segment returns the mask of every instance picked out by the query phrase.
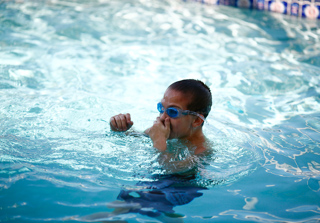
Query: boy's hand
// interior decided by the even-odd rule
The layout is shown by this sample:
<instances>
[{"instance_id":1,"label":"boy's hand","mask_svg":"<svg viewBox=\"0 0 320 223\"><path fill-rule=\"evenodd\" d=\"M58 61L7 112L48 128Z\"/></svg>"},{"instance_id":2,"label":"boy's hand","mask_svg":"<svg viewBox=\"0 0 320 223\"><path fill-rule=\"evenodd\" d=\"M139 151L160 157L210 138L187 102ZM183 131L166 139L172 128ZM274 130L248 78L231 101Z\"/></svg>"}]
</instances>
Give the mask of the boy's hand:
<instances>
[{"instance_id":1,"label":"boy's hand","mask_svg":"<svg viewBox=\"0 0 320 223\"><path fill-rule=\"evenodd\" d=\"M161 121L159 117L158 117L151 128L147 129L145 133L149 135L153 142L154 147L160 150L161 151L165 151L166 149L166 140L169 138L170 134L170 122L169 118L166 118L164 122L164 123Z\"/></svg>"},{"instance_id":2,"label":"boy's hand","mask_svg":"<svg viewBox=\"0 0 320 223\"><path fill-rule=\"evenodd\" d=\"M129 113L125 114L121 114L114 116L110 118L110 127L112 131L121 132L129 130L132 127L133 123L131 120L131 117Z\"/></svg>"}]
</instances>

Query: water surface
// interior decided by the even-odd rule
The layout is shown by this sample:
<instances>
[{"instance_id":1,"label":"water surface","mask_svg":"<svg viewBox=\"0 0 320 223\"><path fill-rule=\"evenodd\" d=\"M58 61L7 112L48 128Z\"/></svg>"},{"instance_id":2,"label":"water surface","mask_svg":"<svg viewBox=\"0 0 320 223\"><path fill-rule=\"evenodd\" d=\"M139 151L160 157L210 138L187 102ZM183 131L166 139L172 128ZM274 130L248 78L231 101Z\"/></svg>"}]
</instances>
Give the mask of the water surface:
<instances>
[{"instance_id":1,"label":"water surface","mask_svg":"<svg viewBox=\"0 0 320 223\"><path fill-rule=\"evenodd\" d=\"M266 12L245 10L225 6L213 7L190 2L146 0L102 1L56 1L1 1L0 6L0 132L0 222L122 221L135 222L231 222L241 221L262 222L318 222L320 218L320 149L319 145L320 133L319 21L304 20ZM205 134L213 144L214 154L204 160L197 170L195 178L177 178L166 168L159 163L159 153L153 149L151 139L112 133L109 128L109 117L119 113L131 112L135 130L142 131L149 127L157 116L156 106L168 85L182 78L194 78L202 80L211 88L213 95L213 106L204 128Z\"/></svg>"}]
</instances>

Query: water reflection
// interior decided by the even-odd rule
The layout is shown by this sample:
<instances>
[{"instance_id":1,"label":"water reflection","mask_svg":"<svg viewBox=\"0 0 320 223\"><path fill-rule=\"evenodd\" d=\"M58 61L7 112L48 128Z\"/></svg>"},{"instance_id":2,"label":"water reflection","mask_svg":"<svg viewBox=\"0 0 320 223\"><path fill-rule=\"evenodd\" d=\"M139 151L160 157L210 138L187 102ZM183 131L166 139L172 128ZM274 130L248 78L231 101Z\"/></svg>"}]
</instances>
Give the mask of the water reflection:
<instances>
[{"instance_id":1,"label":"water reflection","mask_svg":"<svg viewBox=\"0 0 320 223\"><path fill-rule=\"evenodd\" d=\"M108 208L114 208L114 212L106 212L93 214L79 219L83 221L93 222L98 221L112 221L121 219L120 215L136 213L157 219L163 222L181 222L185 215L177 213L173 210L174 207L187 204L191 202L196 198L200 197L203 195L202 191L209 189L205 186L197 183L197 175L193 174L182 175L176 174L171 175L152 175L153 181L139 181L134 188L126 188L121 190L117 198L117 201L112 202L107 205Z\"/></svg>"}]
</instances>

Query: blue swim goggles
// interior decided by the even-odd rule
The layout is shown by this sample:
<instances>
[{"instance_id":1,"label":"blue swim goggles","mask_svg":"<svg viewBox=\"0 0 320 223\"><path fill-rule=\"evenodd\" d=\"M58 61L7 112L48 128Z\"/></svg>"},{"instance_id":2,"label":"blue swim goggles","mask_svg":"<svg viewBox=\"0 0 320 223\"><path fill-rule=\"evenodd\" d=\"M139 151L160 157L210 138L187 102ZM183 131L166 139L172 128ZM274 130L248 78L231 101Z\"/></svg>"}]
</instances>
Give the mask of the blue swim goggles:
<instances>
[{"instance_id":1,"label":"blue swim goggles","mask_svg":"<svg viewBox=\"0 0 320 223\"><path fill-rule=\"evenodd\" d=\"M160 101L157 105L158 112L159 111L162 115L162 113L166 112L169 117L174 119L177 118L181 117L183 115L194 115L199 117L204 121L205 121L204 117L203 117L199 114L195 112L187 110L182 110L178 108L172 107L170 107L166 109L163 106L161 102Z\"/></svg>"}]
</instances>

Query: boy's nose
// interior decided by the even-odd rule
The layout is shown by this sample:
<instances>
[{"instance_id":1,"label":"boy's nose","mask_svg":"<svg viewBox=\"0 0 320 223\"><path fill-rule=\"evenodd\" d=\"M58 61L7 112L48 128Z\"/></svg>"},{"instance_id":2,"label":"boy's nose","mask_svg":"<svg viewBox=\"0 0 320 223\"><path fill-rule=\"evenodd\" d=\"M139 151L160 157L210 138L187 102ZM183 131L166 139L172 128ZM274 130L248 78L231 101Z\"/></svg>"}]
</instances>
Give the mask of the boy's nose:
<instances>
[{"instance_id":1,"label":"boy's nose","mask_svg":"<svg viewBox=\"0 0 320 223\"><path fill-rule=\"evenodd\" d=\"M163 121L168 117L169 117L166 112L162 112L164 113L160 114L160 120Z\"/></svg>"}]
</instances>

